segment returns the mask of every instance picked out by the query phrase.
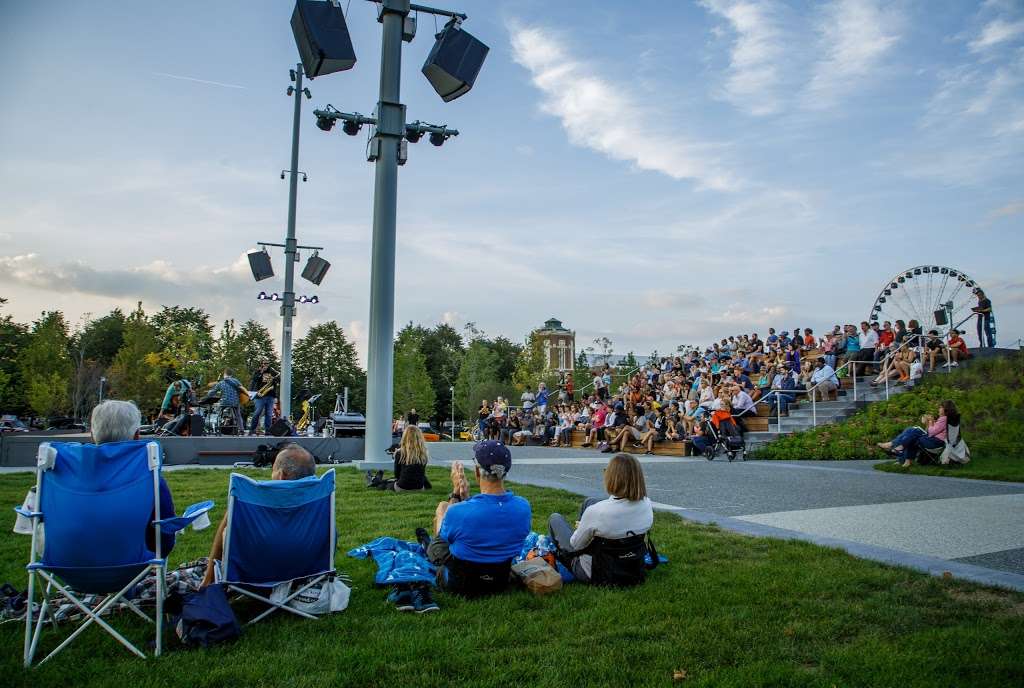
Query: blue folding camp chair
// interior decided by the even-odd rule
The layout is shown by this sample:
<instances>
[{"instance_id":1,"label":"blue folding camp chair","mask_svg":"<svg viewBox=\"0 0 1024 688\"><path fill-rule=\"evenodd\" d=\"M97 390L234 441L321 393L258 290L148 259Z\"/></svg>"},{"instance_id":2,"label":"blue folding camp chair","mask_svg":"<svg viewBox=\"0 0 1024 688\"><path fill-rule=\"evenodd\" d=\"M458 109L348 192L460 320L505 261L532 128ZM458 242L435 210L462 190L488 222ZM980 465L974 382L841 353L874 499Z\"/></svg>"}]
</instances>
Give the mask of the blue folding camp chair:
<instances>
[{"instance_id":1,"label":"blue folding camp chair","mask_svg":"<svg viewBox=\"0 0 1024 688\"><path fill-rule=\"evenodd\" d=\"M60 593L84 615L83 623L40 662L45 662L61 651L93 623L103 628L130 651L143 658L147 656L101 617L119 603L156 626L155 655L161 655L165 564L162 554L160 533L176 533L207 514L214 502L193 505L180 517L162 518L160 512L160 477L162 453L156 442L129 441L99 445L72 443L41 443L38 450L35 509L15 508L21 516L31 519L32 542L30 555L24 655L25 667L31 666L43 628L56 610L51 594ZM151 571L156 576L156 619L148 617L128 595ZM146 533L152 522L155 553L147 548ZM98 594L102 600L92 608L79 598ZM43 594L40 604L34 604L37 577Z\"/></svg>"},{"instance_id":2,"label":"blue folding camp chair","mask_svg":"<svg viewBox=\"0 0 1024 688\"><path fill-rule=\"evenodd\" d=\"M287 604L307 589L335 577L334 555L336 544L335 519L335 470L330 469L320 477L312 476L296 480L258 481L240 474L231 474L222 560L216 567L218 580L234 591L271 606L247 623L253 624L280 609L311 619L317 617ZM302 580L285 598L270 595L276 585Z\"/></svg>"}]
</instances>

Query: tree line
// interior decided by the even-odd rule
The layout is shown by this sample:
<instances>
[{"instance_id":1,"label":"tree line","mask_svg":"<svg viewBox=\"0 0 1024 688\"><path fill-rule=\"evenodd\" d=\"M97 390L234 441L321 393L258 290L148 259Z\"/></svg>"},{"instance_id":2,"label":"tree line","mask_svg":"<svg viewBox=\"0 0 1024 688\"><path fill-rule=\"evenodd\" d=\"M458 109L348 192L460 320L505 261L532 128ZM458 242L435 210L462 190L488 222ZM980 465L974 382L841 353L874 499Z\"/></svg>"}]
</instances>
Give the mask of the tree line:
<instances>
[{"instance_id":1,"label":"tree line","mask_svg":"<svg viewBox=\"0 0 1024 688\"><path fill-rule=\"evenodd\" d=\"M228 368L246 385L262 359L279 371L279 358L271 332L259 322L226 320L217 329L203 308L175 305L147 314L140 303L130 314L117 309L98 318L86 316L72 326L61 311L45 311L34 323L17 323L9 314L0 318L0 412L42 417L69 416L84 420L98 400L102 378L103 397L134 400L147 416L157 412L168 384L179 376L194 381L200 394ZM501 336L489 336L470 322L460 331L445 322L429 326L407 323L396 335L394 355L394 416L416 409L421 417L439 425L451 417L453 392L457 419L474 418L481 400L502 396L516 402L525 388L535 389L542 380L554 391L559 381L557 373L547 370L542 340L531 334L522 344ZM336 321L315 325L293 346L293 415L298 415L297 402L308 394L321 394L317 412L325 414L334 408L335 398L347 386L351 410L365 409L366 379L350 337ZM583 350L577 355L576 389L590 382Z\"/></svg>"}]
</instances>

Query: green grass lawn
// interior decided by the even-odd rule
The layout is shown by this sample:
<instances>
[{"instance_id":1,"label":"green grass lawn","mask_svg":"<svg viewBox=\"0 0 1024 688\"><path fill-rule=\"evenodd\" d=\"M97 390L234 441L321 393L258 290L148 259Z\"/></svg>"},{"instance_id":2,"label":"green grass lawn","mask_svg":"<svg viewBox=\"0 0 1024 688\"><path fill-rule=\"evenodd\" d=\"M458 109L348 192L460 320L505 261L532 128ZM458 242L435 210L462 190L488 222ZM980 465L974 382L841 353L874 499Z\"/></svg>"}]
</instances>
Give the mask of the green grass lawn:
<instances>
[{"instance_id":1,"label":"green grass lawn","mask_svg":"<svg viewBox=\"0 0 1024 688\"><path fill-rule=\"evenodd\" d=\"M442 488L426 494L387 494L364 489L360 473L343 468L338 481L339 568L352 575L355 588L349 610L317 621L279 617L248 628L238 643L209 650L174 650L158 660L136 660L98 629L91 629L50 663L28 671L21 669L22 624L0 625L0 670L4 686L383 686L663 686L673 684L673 672L685 671L684 686L1007 686L1024 684L1024 596L859 560L841 552L804 543L748 538L658 513L654 533L659 549L671 562L653 572L644 586L628 590L595 589L573 584L544 599L519 590L491 599L465 601L439 593L440 613L419 616L397 612L384 602L385 591L372 587L373 563L344 557L344 551L382 534L411 538L414 528L428 523ZM228 472L195 470L167 474L179 506L212 497L218 500L215 520L224 512ZM24 588L28 538L11 534L14 513L6 508L0 524L0 578ZM579 498L563 491L516 486L534 507L534 528L541 530L550 511L574 512ZM214 529L183 535L171 557L172 564L206 555ZM0 475L0 504L19 504L32 479L29 474ZM130 637L139 638L142 624L129 621ZM444 486L446 475L436 468L430 477Z\"/></svg>"},{"instance_id":2,"label":"green grass lawn","mask_svg":"<svg viewBox=\"0 0 1024 688\"><path fill-rule=\"evenodd\" d=\"M975 361L948 374L944 372L929 374L912 390L885 401L874 402L844 421L792 434L770 443L752 453L752 459L883 459L889 456L876 447L876 443L890 440L908 426L919 425L922 414L936 414L939 403L947 399L955 401L961 413L963 437L971 449L972 462L963 468L914 467L910 472L984 479L1015 481L1024 481L1024 447L1020 440L1024 433L1024 352ZM884 463L876 466L882 470L904 470Z\"/></svg>"},{"instance_id":3,"label":"green grass lawn","mask_svg":"<svg viewBox=\"0 0 1024 688\"><path fill-rule=\"evenodd\" d=\"M944 466L938 465L915 465L905 469L896 461L877 463L874 468L878 470L895 473L915 474L1017 482L1024 482L1024 457L1006 455L998 456L984 455L963 466L955 465Z\"/></svg>"}]
</instances>

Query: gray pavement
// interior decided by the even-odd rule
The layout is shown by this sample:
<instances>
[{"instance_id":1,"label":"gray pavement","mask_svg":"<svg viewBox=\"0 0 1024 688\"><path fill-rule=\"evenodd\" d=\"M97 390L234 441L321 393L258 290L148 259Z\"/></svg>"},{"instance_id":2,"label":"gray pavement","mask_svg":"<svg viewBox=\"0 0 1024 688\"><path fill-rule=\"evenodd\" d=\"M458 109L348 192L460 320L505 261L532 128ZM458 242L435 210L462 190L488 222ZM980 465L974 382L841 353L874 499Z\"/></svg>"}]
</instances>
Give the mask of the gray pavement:
<instances>
[{"instance_id":1,"label":"gray pavement","mask_svg":"<svg viewBox=\"0 0 1024 688\"><path fill-rule=\"evenodd\" d=\"M948 572L968 579L1024 590L1024 484L889 473L873 470L874 461L734 461L651 456L639 458L643 461L650 499L659 507L697 521L717 523L723 527L745 533L811 541L841 547L857 555L920 569L938 575ZM533 447L513 449L514 464L510 479L528 484L561 488L586 496L602 496L602 470L609 457L590 451ZM471 444L431 444L432 461L446 463L454 459L471 460Z\"/></svg>"}]
</instances>

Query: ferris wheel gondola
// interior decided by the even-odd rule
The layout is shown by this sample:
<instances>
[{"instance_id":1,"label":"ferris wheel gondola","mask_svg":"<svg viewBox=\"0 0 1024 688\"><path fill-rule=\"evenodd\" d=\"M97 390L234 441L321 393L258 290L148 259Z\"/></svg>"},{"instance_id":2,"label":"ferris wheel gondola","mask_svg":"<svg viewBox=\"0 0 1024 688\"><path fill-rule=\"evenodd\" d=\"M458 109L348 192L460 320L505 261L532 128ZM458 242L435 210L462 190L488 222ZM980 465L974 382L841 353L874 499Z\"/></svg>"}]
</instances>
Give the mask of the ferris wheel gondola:
<instances>
[{"instance_id":1,"label":"ferris wheel gondola","mask_svg":"<svg viewBox=\"0 0 1024 688\"><path fill-rule=\"evenodd\" d=\"M907 323L915 319L923 329L940 328L945 331L961 325L973 315L971 309L975 304L974 291L981 286L961 270L943 266L923 265L905 270L892 277L883 287L877 296L868 319L873 322L903 320Z\"/></svg>"}]
</instances>

